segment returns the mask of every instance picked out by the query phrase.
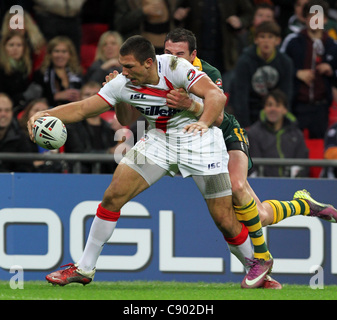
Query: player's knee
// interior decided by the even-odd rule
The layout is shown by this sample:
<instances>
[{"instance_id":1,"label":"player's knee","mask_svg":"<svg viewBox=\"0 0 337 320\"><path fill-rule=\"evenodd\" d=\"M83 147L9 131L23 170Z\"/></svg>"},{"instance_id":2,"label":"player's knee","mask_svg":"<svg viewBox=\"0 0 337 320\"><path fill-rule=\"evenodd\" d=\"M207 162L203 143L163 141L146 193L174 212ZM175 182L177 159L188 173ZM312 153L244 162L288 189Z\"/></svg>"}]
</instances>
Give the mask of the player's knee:
<instances>
[{"instance_id":1,"label":"player's knee","mask_svg":"<svg viewBox=\"0 0 337 320\"><path fill-rule=\"evenodd\" d=\"M267 225L268 225L267 218L268 218L265 212L266 211L259 211L259 216L261 223L263 227Z\"/></svg>"},{"instance_id":2,"label":"player's knee","mask_svg":"<svg viewBox=\"0 0 337 320\"><path fill-rule=\"evenodd\" d=\"M245 182L247 181L243 181L239 179L233 179L231 182L232 186L232 190L233 198L236 199L241 199L246 192L246 186Z\"/></svg>"},{"instance_id":3,"label":"player's knee","mask_svg":"<svg viewBox=\"0 0 337 320\"><path fill-rule=\"evenodd\" d=\"M115 212L120 211L121 207L125 204L121 196L117 193L107 193L107 191L103 198L102 202L102 206L108 210Z\"/></svg>"},{"instance_id":4,"label":"player's knee","mask_svg":"<svg viewBox=\"0 0 337 320\"><path fill-rule=\"evenodd\" d=\"M122 184L119 184L119 182L113 180L106 190L103 197L102 202L102 206L107 209L115 212L120 211L121 207L126 203L125 197L126 199L126 193Z\"/></svg>"}]
</instances>

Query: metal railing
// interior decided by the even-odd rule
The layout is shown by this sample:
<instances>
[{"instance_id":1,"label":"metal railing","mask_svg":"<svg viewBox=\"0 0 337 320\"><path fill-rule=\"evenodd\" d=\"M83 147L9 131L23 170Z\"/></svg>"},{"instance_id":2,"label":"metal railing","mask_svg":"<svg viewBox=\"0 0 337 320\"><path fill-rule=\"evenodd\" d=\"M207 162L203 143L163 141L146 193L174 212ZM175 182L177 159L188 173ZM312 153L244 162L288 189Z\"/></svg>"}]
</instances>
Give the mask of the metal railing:
<instances>
[{"instance_id":1,"label":"metal railing","mask_svg":"<svg viewBox=\"0 0 337 320\"><path fill-rule=\"evenodd\" d=\"M100 173L100 163L110 162L115 160L114 154L101 154L79 153L51 153L47 152L45 153L0 153L0 161L30 162L35 160L52 161L62 161L73 164L73 173L81 173L81 162L87 162L92 163L93 173ZM254 165L283 166L295 166L293 165L309 167L337 167L337 160L315 159L286 159L264 158L253 158Z\"/></svg>"}]
</instances>

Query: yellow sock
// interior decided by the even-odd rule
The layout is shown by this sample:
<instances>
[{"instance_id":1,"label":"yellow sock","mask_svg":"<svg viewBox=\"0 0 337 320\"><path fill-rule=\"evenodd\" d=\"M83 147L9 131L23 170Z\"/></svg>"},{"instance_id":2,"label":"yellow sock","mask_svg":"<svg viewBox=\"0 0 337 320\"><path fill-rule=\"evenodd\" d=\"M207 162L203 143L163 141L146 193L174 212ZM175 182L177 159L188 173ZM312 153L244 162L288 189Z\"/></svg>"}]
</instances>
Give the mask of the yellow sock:
<instances>
[{"instance_id":1,"label":"yellow sock","mask_svg":"<svg viewBox=\"0 0 337 320\"><path fill-rule=\"evenodd\" d=\"M296 215L308 215L310 212L310 208L308 204L305 200L297 199L296 200L288 201L268 200L263 202L269 203L273 209L274 215L274 219L272 224L275 224L285 219L286 218Z\"/></svg>"},{"instance_id":2,"label":"yellow sock","mask_svg":"<svg viewBox=\"0 0 337 320\"><path fill-rule=\"evenodd\" d=\"M262 224L261 224L255 200L252 198L247 205L243 206L234 206L235 213L239 221L245 224L248 229L250 237L254 247L254 257L259 259L270 260L271 256L266 244L262 229Z\"/></svg>"}]
</instances>

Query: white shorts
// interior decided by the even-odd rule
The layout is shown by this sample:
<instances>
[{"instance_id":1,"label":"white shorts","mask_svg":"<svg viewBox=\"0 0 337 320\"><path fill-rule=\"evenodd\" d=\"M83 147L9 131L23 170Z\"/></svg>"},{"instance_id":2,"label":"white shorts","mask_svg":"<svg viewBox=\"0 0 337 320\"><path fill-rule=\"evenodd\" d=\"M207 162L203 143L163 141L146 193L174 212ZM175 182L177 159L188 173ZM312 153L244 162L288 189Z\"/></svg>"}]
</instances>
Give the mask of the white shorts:
<instances>
[{"instance_id":1,"label":"white shorts","mask_svg":"<svg viewBox=\"0 0 337 320\"><path fill-rule=\"evenodd\" d=\"M168 174L172 176L179 172L185 177L192 176L202 194L206 198L210 198L231 195L231 186L228 171L228 155L221 131L217 128L210 128L203 136L186 134L172 135L158 134L152 130L139 141L125 156L121 162L126 164L135 170L151 185L163 176Z\"/></svg>"}]
</instances>

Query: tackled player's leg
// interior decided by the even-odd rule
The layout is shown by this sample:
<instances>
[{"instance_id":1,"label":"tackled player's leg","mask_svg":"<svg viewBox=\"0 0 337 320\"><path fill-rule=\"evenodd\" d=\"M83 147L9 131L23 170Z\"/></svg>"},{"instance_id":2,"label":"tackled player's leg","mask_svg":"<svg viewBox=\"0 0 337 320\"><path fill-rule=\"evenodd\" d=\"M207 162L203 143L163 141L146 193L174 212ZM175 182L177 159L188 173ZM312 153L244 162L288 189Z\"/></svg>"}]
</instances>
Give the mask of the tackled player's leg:
<instances>
[{"instance_id":1,"label":"tackled player's leg","mask_svg":"<svg viewBox=\"0 0 337 320\"><path fill-rule=\"evenodd\" d=\"M149 187L153 183L166 174L166 171L159 166L150 164L138 165L131 161L126 164L128 158L124 157L124 162L119 164L114 174L111 182L104 194L103 199L97 210L96 215L92 223L84 251L81 257L77 263L66 265L68 268L54 272L46 276L46 280L51 283L63 286L73 282L81 283L84 285L90 283L94 278L96 263L104 245L112 235L120 215L120 210L124 204Z\"/></svg>"},{"instance_id":2,"label":"tackled player's leg","mask_svg":"<svg viewBox=\"0 0 337 320\"><path fill-rule=\"evenodd\" d=\"M257 288L263 285L266 275L270 273L272 267L273 261L272 259L264 260L264 263L255 263L254 256L249 237L247 228L243 223L239 222L233 208L230 179L228 173L221 173L216 175L196 176L192 176L202 194L208 206L209 211L215 223L227 242L231 252L240 260L247 269L247 273L243 281L242 288Z\"/></svg>"}]
</instances>

